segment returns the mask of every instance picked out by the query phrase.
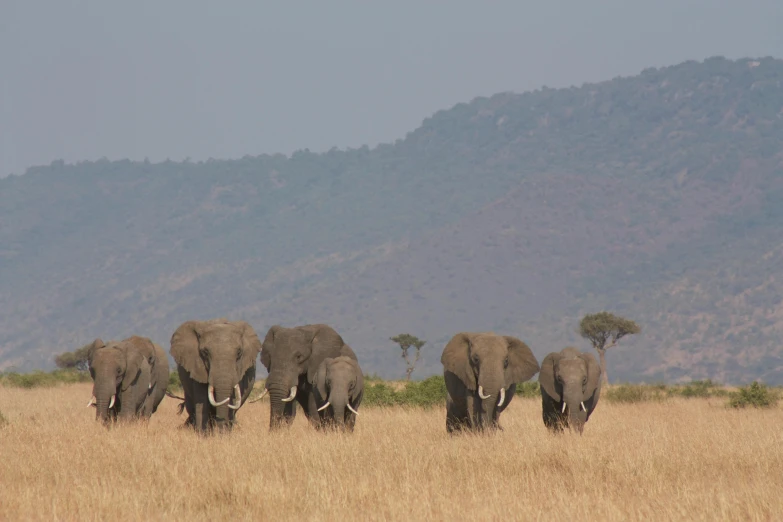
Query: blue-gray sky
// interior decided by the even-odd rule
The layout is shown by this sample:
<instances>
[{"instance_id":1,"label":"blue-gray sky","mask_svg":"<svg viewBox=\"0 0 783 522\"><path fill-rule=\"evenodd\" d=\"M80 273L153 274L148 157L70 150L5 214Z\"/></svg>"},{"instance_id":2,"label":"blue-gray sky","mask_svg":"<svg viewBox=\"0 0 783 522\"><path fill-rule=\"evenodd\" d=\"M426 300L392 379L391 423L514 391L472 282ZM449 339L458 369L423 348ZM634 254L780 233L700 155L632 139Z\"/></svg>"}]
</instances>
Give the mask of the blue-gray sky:
<instances>
[{"instance_id":1,"label":"blue-gray sky","mask_svg":"<svg viewBox=\"0 0 783 522\"><path fill-rule=\"evenodd\" d=\"M69 162L103 157L160 160L227 158L308 148L313 151L391 141L403 137L432 113L480 95L573 85L639 73L644 68L721 55L731 58L766 56L783 57L783 1L660 0L643 2L627 0L520 1L318 1L272 2L257 1L209 2L203 0L110 2L103 0L1 0L0 5L0 176L23 173L27 167L62 159Z\"/></svg>"}]
</instances>

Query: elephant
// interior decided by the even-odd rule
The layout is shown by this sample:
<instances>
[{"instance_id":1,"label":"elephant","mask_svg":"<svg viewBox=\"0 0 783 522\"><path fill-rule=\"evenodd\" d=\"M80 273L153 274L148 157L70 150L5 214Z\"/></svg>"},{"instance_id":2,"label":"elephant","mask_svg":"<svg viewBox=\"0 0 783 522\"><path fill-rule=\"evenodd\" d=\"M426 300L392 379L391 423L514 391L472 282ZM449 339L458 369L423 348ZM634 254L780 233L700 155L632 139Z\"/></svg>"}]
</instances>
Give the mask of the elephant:
<instances>
[{"instance_id":1,"label":"elephant","mask_svg":"<svg viewBox=\"0 0 783 522\"><path fill-rule=\"evenodd\" d=\"M133 336L121 341L111 341L107 344L97 337L89 347L87 354L90 374L94 381L93 394L87 406L96 406L96 418L105 422L118 419L144 418L149 419L162 400L168 383L169 371L169 363L166 355L162 348L146 337Z\"/></svg>"},{"instance_id":2,"label":"elephant","mask_svg":"<svg viewBox=\"0 0 783 522\"><path fill-rule=\"evenodd\" d=\"M224 318L201 321L187 321L181 324L172 335L170 352L176 363L184 394L184 405L189 415L185 425L195 428L200 434L214 429L230 431L236 421L237 410L244 404L251 392L255 381L256 359L261 348L261 344L255 330L245 321L230 321Z\"/></svg>"},{"instance_id":3,"label":"elephant","mask_svg":"<svg viewBox=\"0 0 783 522\"><path fill-rule=\"evenodd\" d=\"M455 335L444 348L441 359L444 369L444 377L447 390L446 425L449 434L464 430L475 431L502 429L499 423L500 414L507 408L514 396L517 383L527 381L539 371L539 364L529 347L516 337L499 335L492 332L463 332Z\"/></svg>"},{"instance_id":4,"label":"elephant","mask_svg":"<svg viewBox=\"0 0 783 522\"><path fill-rule=\"evenodd\" d=\"M544 425L552 432L562 432L566 426L575 430L581 435L585 424L597 405L601 389L601 369L592 353L582 352L573 347L566 347L562 351L549 353L543 360L540 371L539 380L542 402L542 412Z\"/></svg>"},{"instance_id":5,"label":"elephant","mask_svg":"<svg viewBox=\"0 0 783 522\"><path fill-rule=\"evenodd\" d=\"M363 375L357 360L347 356L341 356L334 358L328 357L321 362L317 369L312 383L322 427L333 426L341 430L347 430L353 432L359 407L363 396Z\"/></svg>"},{"instance_id":6,"label":"elephant","mask_svg":"<svg viewBox=\"0 0 783 522\"><path fill-rule=\"evenodd\" d=\"M269 392L270 402L270 431L292 423L296 415L295 401L299 403L311 425L318 428L320 420L313 382L320 364L327 358L336 358L342 356L357 360L353 351L333 328L325 324L311 324L291 328L275 325L268 330L262 345L261 362L269 373L265 383L265 393Z\"/></svg>"}]
</instances>

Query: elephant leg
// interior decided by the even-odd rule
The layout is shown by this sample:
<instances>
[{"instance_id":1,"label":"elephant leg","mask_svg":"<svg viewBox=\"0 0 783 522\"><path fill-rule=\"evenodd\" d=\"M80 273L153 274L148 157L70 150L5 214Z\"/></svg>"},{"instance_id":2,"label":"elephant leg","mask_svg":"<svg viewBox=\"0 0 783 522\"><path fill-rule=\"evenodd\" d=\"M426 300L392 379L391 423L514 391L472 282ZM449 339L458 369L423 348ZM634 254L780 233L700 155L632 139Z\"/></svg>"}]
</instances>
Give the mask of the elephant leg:
<instances>
[{"instance_id":1,"label":"elephant leg","mask_svg":"<svg viewBox=\"0 0 783 522\"><path fill-rule=\"evenodd\" d=\"M457 402L452 399L450 395L447 395L447 411L446 422L447 432L450 434L461 431L469 427L471 424L469 417L466 403L463 401Z\"/></svg>"},{"instance_id":2,"label":"elephant leg","mask_svg":"<svg viewBox=\"0 0 783 522\"><path fill-rule=\"evenodd\" d=\"M345 420L345 424L346 428L349 432L353 432L355 427L356 419L357 415L352 412L348 412L348 413Z\"/></svg>"},{"instance_id":3,"label":"elephant leg","mask_svg":"<svg viewBox=\"0 0 783 522\"><path fill-rule=\"evenodd\" d=\"M301 394L297 393L297 401L301 406L310 425L317 429L320 428L321 423L315 396L313 392L308 390Z\"/></svg>"},{"instance_id":4,"label":"elephant leg","mask_svg":"<svg viewBox=\"0 0 783 522\"><path fill-rule=\"evenodd\" d=\"M544 398L542 402L542 415L545 426L553 433L562 433L564 430L562 415L557 411L556 404L552 401Z\"/></svg>"},{"instance_id":5,"label":"elephant leg","mask_svg":"<svg viewBox=\"0 0 783 522\"><path fill-rule=\"evenodd\" d=\"M194 383L193 390L193 402L195 427L198 432L206 432L210 424L211 416L211 406L208 399L208 388L206 384L198 383Z\"/></svg>"}]
</instances>

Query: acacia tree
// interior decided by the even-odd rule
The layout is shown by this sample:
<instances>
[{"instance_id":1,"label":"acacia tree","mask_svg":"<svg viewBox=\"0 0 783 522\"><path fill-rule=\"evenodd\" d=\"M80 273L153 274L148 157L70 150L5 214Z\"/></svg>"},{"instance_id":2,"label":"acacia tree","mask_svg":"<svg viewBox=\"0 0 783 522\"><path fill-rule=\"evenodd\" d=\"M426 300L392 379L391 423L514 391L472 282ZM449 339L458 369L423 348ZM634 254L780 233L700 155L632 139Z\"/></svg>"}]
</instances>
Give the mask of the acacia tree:
<instances>
[{"instance_id":1,"label":"acacia tree","mask_svg":"<svg viewBox=\"0 0 783 522\"><path fill-rule=\"evenodd\" d=\"M426 341L421 340L412 335L405 333L390 338L390 340L398 344L402 351L402 357L406 363L406 380L409 381L416 364L420 358L420 348L425 345ZM408 350L412 347L415 347L415 358L411 363Z\"/></svg>"},{"instance_id":2,"label":"acacia tree","mask_svg":"<svg viewBox=\"0 0 783 522\"><path fill-rule=\"evenodd\" d=\"M87 371L89 366L88 357L88 353L91 346L91 343L90 343L72 352L65 352L56 356L55 360L55 364L58 368L65 369L75 369L79 371Z\"/></svg>"},{"instance_id":3,"label":"acacia tree","mask_svg":"<svg viewBox=\"0 0 783 522\"><path fill-rule=\"evenodd\" d=\"M600 365L602 373L602 379L605 384L608 384L608 377L606 367L605 354L606 350L616 345L621 338L627 335L637 334L642 330L634 321L620 317L605 311L584 316L579 325L579 334L584 338L590 341L593 346L599 354Z\"/></svg>"}]
</instances>

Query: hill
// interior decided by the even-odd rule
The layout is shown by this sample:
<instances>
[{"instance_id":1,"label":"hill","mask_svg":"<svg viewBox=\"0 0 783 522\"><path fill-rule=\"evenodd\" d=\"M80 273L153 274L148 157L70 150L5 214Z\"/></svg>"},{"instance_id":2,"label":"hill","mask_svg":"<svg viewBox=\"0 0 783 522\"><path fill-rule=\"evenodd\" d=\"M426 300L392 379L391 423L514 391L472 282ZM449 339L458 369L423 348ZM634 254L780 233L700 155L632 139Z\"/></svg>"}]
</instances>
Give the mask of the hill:
<instances>
[{"instance_id":1,"label":"hill","mask_svg":"<svg viewBox=\"0 0 783 522\"><path fill-rule=\"evenodd\" d=\"M261 334L274 323L330 322L358 352L365 370L393 378L404 369L389 336L408 331L428 340L420 376L439 372L442 344L458 330L493 330L520 335L540 357L578 339L574 330L582 314L603 309L630 316L644 326L642 334L612 350L607 358L611 380L676 380L707 377L734 384L758 378L783 384L783 148L783 61L770 58L737 60L715 58L644 71L638 76L568 88L478 98L435 114L403 139L373 148L251 157L230 161L158 163L105 160L31 168L25 175L0 180L0 368L51 367L54 353L74 348L95 337L116 338L140 332L165 344L178 324L187 319L226 316L249 320Z\"/></svg>"}]
</instances>

